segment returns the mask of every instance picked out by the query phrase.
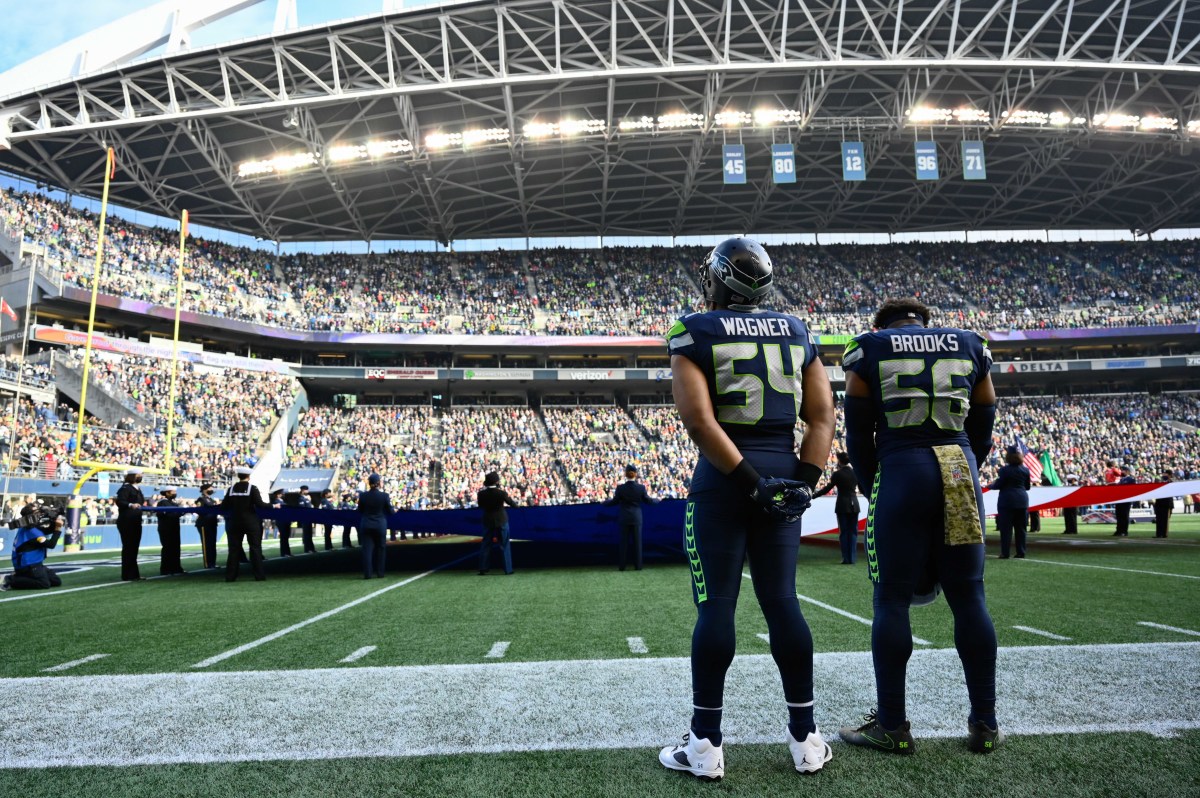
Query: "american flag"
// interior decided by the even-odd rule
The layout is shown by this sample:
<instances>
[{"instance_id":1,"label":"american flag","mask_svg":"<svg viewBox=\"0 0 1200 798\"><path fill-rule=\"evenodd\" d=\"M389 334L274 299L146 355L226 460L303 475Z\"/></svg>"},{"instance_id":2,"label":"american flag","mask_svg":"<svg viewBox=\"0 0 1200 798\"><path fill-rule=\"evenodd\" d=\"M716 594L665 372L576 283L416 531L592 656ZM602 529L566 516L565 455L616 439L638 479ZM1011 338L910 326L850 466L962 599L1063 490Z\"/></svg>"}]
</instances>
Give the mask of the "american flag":
<instances>
[{"instance_id":1,"label":"american flag","mask_svg":"<svg viewBox=\"0 0 1200 798\"><path fill-rule=\"evenodd\" d=\"M1028 468L1031 477L1031 481L1035 486L1040 483L1043 471L1042 465L1039 459L1026 445L1019 435L1015 437L1015 443L1019 452L1022 456L1024 465Z\"/></svg>"}]
</instances>

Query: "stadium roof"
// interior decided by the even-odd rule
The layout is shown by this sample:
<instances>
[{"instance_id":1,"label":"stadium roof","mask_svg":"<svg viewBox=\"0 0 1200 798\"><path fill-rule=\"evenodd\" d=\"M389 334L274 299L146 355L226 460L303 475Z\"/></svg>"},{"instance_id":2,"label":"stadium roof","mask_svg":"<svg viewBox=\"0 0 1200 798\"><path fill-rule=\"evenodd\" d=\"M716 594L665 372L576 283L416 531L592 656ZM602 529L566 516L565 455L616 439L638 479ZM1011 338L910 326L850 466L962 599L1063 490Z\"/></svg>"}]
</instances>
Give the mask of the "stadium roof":
<instances>
[{"instance_id":1,"label":"stadium roof","mask_svg":"<svg viewBox=\"0 0 1200 798\"><path fill-rule=\"evenodd\" d=\"M186 208L195 222L278 240L466 239L518 236L1076 228L1200 227L1200 168L1189 137L1200 132L1200 14L1188 14L1186 0L852 0L517 0L464 3L375 15L118 64L21 93L0 86L0 168L76 193L98 197L103 183L103 146L116 147L118 167L111 198L126 206L171 216ZM963 180L960 140L984 141L987 180ZM843 181L841 141L865 143L867 181ZM724 185L722 146L741 143L746 149L747 184ZM794 143L796 183L773 183L770 144ZM915 180L914 140L938 142L940 177Z\"/></svg>"}]
</instances>

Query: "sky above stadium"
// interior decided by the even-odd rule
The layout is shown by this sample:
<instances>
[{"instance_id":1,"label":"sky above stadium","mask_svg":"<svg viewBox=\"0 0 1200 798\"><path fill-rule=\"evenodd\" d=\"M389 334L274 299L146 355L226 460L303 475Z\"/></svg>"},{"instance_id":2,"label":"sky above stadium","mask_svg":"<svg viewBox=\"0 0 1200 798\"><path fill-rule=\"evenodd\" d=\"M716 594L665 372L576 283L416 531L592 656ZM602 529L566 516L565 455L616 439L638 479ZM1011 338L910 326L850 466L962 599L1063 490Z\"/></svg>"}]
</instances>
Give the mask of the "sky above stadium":
<instances>
[{"instance_id":1,"label":"sky above stadium","mask_svg":"<svg viewBox=\"0 0 1200 798\"><path fill-rule=\"evenodd\" d=\"M5 3L3 24L0 28L0 73L37 55L125 16L154 5L159 0L37 0L33 2L26 1ZM264 2L196 32L193 38L193 46L209 45L253 35L271 32L275 11L275 2ZM303 26L379 12L383 9L385 0L297 0L299 24ZM406 0L402 5L406 8L428 5L427 0ZM204 0L189 0L200 6Z\"/></svg>"}]
</instances>

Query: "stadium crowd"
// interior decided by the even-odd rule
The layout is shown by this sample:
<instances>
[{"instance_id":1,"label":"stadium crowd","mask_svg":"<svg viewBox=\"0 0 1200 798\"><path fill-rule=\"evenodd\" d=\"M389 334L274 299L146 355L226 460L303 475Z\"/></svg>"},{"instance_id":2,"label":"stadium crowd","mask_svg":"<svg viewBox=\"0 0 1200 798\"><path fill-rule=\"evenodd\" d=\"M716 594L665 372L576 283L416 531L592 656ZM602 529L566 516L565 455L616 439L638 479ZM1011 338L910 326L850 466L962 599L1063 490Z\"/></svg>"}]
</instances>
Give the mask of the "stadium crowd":
<instances>
[{"instance_id":1,"label":"stadium crowd","mask_svg":"<svg viewBox=\"0 0 1200 798\"><path fill-rule=\"evenodd\" d=\"M370 255L290 255L279 258L260 250L193 238L187 257L184 308L201 313L296 329L489 334L656 335L696 304L694 279L705 250L696 247L533 250L528 253L394 253ZM768 248L778 266L776 307L810 318L814 329L852 334L867 329L869 311L882 296L911 295L936 308L946 321L978 329L1040 329L1195 323L1200 320L1200 274L1195 241L1097 243L903 243L883 245L774 245ZM68 284L90 289L97 217L37 193L0 190L0 222L44 254ZM141 227L111 216L99 288L105 293L173 305L178 233L166 229Z\"/></svg>"}]
</instances>

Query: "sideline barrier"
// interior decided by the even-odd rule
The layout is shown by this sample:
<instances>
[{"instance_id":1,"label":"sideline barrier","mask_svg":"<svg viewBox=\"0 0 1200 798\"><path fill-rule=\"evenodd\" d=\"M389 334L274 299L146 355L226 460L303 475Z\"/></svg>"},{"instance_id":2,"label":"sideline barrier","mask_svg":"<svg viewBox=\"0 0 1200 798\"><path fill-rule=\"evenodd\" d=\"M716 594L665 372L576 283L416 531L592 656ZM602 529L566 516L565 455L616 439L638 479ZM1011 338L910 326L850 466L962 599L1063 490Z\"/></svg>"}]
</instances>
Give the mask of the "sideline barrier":
<instances>
[{"instance_id":1,"label":"sideline barrier","mask_svg":"<svg viewBox=\"0 0 1200 798\"><path fill-rule=\"evenodd\" d=\"M618 509L597 503L567 505L510 508L508 512L512 536L517 539L553 543L610 543L615 539ZM1100 505L1126 501L1142 501L1200 493L1200 480L1182 482L1067 488L1035 488L1030 491L1030 509ZM481 531L482 511L477 508L453 510L400 510L389 518L389 528L411 532L447 533L478 537ZM666 499L657 504L643 506L643 544L681 547L686 500ZM278 520L340 526L358 526L361 516L357 511L274 508L259 511L260 517ZM803 537L836 532L835 498L822 497L815 501L802 520ZM192 508L155 509L150 512L219 513L219 508ZM994 515L998 493L990 490L984 494L986 513ZM860 497L864 518L866 500Z\"/></svg>"}]
</instances>

